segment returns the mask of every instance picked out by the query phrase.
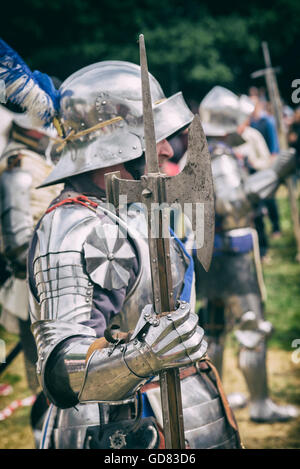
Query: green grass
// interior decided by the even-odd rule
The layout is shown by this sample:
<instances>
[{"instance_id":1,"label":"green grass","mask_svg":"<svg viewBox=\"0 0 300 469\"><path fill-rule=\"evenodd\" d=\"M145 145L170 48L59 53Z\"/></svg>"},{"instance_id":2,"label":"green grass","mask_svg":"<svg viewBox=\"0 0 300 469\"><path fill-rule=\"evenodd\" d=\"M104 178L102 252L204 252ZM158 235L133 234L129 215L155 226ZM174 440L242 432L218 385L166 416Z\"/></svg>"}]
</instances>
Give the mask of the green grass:
<instances>
[{"instance_id":1,"label":"green grass","mask_svg":"<svg viewBox=\"0 0 300 469\"><path fill-rule=\"evenodd\" d=\"M269 344L287 350L291 350L291 342L295 339L300 337L300 264L295 259L297 251L292 228L289 203L286 198L281 197L277 199L279 208L282 234L281 238L277 240L270 240L270 248L269 253L271 260L269 264L263 266L265 283L267 291L266 312L266 319L270 320L275 328ZM267 220L267 226L270 231L270 224Z\"/></svg>"}]
</instances>

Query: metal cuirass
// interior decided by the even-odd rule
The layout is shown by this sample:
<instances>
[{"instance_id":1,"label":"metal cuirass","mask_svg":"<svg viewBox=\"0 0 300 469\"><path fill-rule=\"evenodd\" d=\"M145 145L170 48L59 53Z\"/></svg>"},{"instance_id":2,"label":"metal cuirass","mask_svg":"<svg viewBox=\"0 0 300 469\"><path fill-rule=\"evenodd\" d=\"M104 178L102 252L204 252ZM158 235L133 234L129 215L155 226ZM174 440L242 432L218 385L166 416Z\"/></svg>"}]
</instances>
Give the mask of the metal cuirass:
<instances>
[{"instance_id":1,"label":"metal cuirass","mask_svg":"<svg viewBox=\"0 0 300 469\"><path fill-rule=\"evenodd\" d=\"M136 281L126 298L121 313L117 319L122 330L127 331L134 328L140 315L140 312L144 305L153 303L150 266L149 251L147 237L147 221L144 214L141 210L139 204L132 204L129 208L127 215L127 220L129 231L134 238L135 243L138 254L140 267L138 276ZM171 238L170 251L174 297L178 299L183 285L185 272L189 262L182 250L175 240ZM194 298L191 302L194 303Z\"/></svg>"},{"instance_id":2,"label":"metal cuirass","mask_svg":"<svg viewBox=\"0 0 300 469\"><path fill-rule=\"evenodd\" d=\"M246 196L245 191L243 186L244 180L242 171L235 156L227 152L221 147L217 147L212 154L212 169L215 193L216 201L216 213L221 222L221 229L226 230L245 227L249 226L249 217L248 217L250 206Z\"/></svg>"},{"instance_id":3,"label":"metal cuirass","mask_svg":"<svg viewBox=\"0 0 300 469\"><path fill-rule=\"evenodd\" d=\"M46 216L37 232L38 242L35 254L34 271L37 282L37 289L40 300L40 306L31 294L31 311L32 321L57 319L65 321L80 322L90 319L93 293L93 283L91 275L87 275L86 268L82 260L85 256L84 243L99 221L98 214L102 217L105 204L97 200L99 206L97 214L85 208L78 206L66 206L61 210L55 210ZM128 236L134 245L137 254L139 267L137 277L127 295L120 314L113 319L114 324L118 323L124 332L135 327L142 308L147 304L152 303L151 277L148 244L145 234L146 220L141 212L132 208L127 219L127 224L123 220L106 210L104 224L108 221L115 222L128 230ZM171 239L171 250L173 285L176 299L180 294L184 279L184 275L189 261L175 240ZM98 276L96 282L101 284L102 278ZM90 198L93 202L96 198ZM68 211L67 216L64 210Z\"/></svg>"}]
</instances>

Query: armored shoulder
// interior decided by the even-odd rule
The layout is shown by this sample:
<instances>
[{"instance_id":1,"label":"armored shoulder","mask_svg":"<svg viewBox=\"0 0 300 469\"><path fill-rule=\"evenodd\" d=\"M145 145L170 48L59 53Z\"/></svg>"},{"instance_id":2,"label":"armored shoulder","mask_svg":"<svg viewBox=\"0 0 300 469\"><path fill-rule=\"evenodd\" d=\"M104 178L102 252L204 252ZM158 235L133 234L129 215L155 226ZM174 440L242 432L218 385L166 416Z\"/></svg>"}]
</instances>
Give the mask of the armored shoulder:
<instances>
[{"instance_id":1,"label":"armored shoulder","mask_svg":"<svg viewBox=\"0 0 300 469\"><path fill-rule=\"evenodd\" d=\"M82 251L82 247L88 235L92 229L99 220L96 213L80 205L74 204L70 205L66 204L55 208L44 216L37 230L37 235L38 241L35 255L35 259L42 256L46 256L52 253L60 253L76 251Z\"/></svg>"},{"instance_id":2,"label":"armored shoulder","mask_svg":"<svg viewBox=\"0 0 300 469\"><path fill-rule=\"evenodd\" d=\"M120 228L117 222L100 208L94 211L80 205L72 205L59 206L51 212L45 215L37 231L37 242L35 250L33 264L34 282L36 286L39 308L31 308L37 312L31 320L50 319L57 319L65 321L80 322L90 319L95 285L109 290L121 288L128 285L130 276L129 272L135 257L134 251L125 234L120 236Z\"/></svg>"},{"instance_id":3,"label":"armored shoulder","mask_svg":"<svg viewBox=\"0 0 300 469\"><path fill-rule=\"evenodd\" d=\"M83 244L93 227L97 222L96 214L84 207L72 205L66 205L57 208L44 216L36 233L37 240L33 260L33 275L37 293L38 307L31 307L32 320L57 320L80 322L90 318L93 291L92 284L84 268L82 256Z\"/></svg>"}]
</instances>

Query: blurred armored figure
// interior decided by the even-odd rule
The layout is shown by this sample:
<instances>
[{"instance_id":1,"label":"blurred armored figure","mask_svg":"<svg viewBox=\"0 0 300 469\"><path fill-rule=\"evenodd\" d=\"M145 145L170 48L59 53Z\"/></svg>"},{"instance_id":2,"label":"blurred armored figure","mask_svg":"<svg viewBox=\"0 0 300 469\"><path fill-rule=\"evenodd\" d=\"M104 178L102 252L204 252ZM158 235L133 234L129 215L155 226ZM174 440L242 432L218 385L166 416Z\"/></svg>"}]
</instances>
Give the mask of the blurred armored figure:
<instances>
[{"instance_id":1,"label":"blurred armored figure","mask_svg":"<svg viewBox=\"0 0 300 469\"><path fill-rule=\"evenodd\" d=\"M10 359L21 349L24 353L26 374L29 387L37 397L31 412L31 423L36 443L38 446L43 416L48 406L37 379L35 365L37 358L36 346L30 328L28 305L28 292L26 284L26 266L29 243L36 223L53 198L59 193L59 187L36 191L36 188L51 171L54 163L44 155L50 137L58 135L54 128L44 128L44 120L49 110L49 94L55 98L55 89L51 78L36 71L32 74L20 57L4 41L0 40L0 78L5 87L6 106L1 108L1 126L4 133L4 144L1 149L0 203L1 223L1 288L0 292L1 314L0 322L7 330L20 336L20 341L9 355L5 365L9 365ZM3 112L9 119L2 119ZM47 95L43 89L47 88Z\"/></svg>"},{"instance_id":2,"label":"blurred armored figure","mask_svg":"<svg viewBox=\"0 0 300 469\"><path fill-rule=\"evenodd\" d=\"M37 187L53 169L52 161L47 161L44 153L49 142L49 137L45 130L30 128L30 121L25 115L12 114L12 120L8 142L1 156L1 162L3 170L0 179L2 252L6 262L6 272L8 278L1 289L0 300L2 306L1 323L9 332L20 333L23 328L22 323L29 320L27 287L25 282L27 256L30 239L35 225L51 201L58 193L58 188L52 188L35 191ZM35 373L31 370L28 374L28 378L32 391L36 387L33 383Z\"/></svg>"},{"instance_id":3,"label":"blurred armored figure","mask_svg":"<svg viewBox=\"0 0 300 469\"><path fill-rule=\"evenodd\" d=\"M139 179L144 173L145 162L140 68L132 63L107 61L89 66L70 76L60 87L58 105L43 114L46 123L55 119L61 136L52 147L51 154L58 158L58 163L41 186L45 188L64 181L65 187L38 223L32 241L28 258L30 310L32 329L38 349L37 371L41 385L51 405L45 422L41 448L157 448L163 445L161 409L160 405L158 372L169 367L180 367L186 445L193 448L238 448L240 444L235 421L212 364L203 359L207 345L203 338L203 331L198 325L198 317L192 310L191 256L183 244L171 237L172 277L177 304L175 311L157 318L153 311L148 243L143 231L146 225L139 206L131 206L127 216L116 215L112 207L106 204L104 174L118 169L124 179ZM193 117L180 92L166 99L158 82L150 74L150 81L158 156L161 165L174 154L166 138L189 125Z\"/></svg>"},{"instance_id":4,"label":"blurred armored figure","mask_svg":"<svg viewBox=\"0 0 300 469\"><path fill-rule=\"evenodd\" d=\"M212 168L215 191L216 227L214 255L210 270L206 274L200 266L198 293L206 300L201 312L201 324L204 328L209 340L208 354L221 374L226 333L231 328L236 327L235 335L240 346L239 365L247 384L250 396L250 419L259 422L285 421L298 415L297 409L292 406L278 406L270 399L268 391L266 363L266 341L272 329L271 323L265 320L263 312L263 301L265 294L258 245L257 233L253 228L253 213L259 202L275 192L285 176L294 169L295 161L293 152L282 153L270 167L249 175L243 166L243 159L238 159L232 148L246 142L236 130L243 123L253 110L251 102L244 96L238 97L227 89L220 87L214 87L201 102L199 110L205 133L207 137L212 158ZM230 404L237 407L245 404L243 396L237 393L229 397Z\"/></svg>"},{"instance_id":5,"label":"blurred armored figure","mask_svg":"<svg viewBox=\"0 0 300 469\"><path fill-rule=\"evenodd\" d=\"M2 306L0 321L2 326L7 330L20 336L20 342L24 354L26 375L29 387L33 393L37 394L40 388L36 375L36 367L37 355L35 342L30 329L30 323L28 307L28 294L26 282L26 268L28 249L35 225L49 204L59 194L59 187L46 188L38 191L35 189L53 169L53 163L45 158L45 151L49 142L50 131L43 129L33 129L27 116L11 113L12 121L10 128L8 141L1 156L2 171L0 178L1 245L3 267L2 272L2 286L0 292L0 302ZM43 398L42 395L34 406L34 415L39 415L38 406L41 412L46 405L42 405ZM33 428L36 428L34 416ZM38 438L37 430L34 437Z\"/></svg>"},{"instance_id":6,"label":"blurred armored figure","mask_svg":"<svg viewBox=\"0 0 300 469\"><path fill-rule=\"evenodd\" d=\"M243 156L244 164L249 174L252 174L259 170L269 168L274 160L268 148L266 141L260 131L255 128L250 126L251 118L245 115L246 119L237 128L237 132L245 142L233 147L234 152L238 157ZM256 205L254 213L254 225L257 232L259 243L261 257L264 262L268 260L267 254L269 243L264 221L266 209L268 210L269 216L275 220L278 213L277 207L274 199L267 198ZM250 102L248 102L249 110L251 109Z\"/></svg>"},{"instance_id":7,"label":"blurred armored figure","mask_svg":"<svg viewBox=\"0 0 300 469\"><path fill-rule=\"evenodd\" d=\"M0 103L0 153L1 155L8 142L9 134L11 126L12 120L12 112L11 112L2 105ZM2 164L0 166L0 172L2 172L5 166L6 165Z\"/></svg>"}]
</instances>

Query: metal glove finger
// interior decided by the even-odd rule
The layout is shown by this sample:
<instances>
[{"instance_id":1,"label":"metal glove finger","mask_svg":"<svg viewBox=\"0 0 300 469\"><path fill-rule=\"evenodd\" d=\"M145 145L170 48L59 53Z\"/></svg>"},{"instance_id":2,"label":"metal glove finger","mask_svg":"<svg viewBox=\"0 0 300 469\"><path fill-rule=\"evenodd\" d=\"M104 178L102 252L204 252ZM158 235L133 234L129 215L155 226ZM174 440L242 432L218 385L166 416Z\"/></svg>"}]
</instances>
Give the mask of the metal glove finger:
<instances>
[{"instance_id":1,"label":"metal glove finger","mask_svg":"<svg viewBox=\"0 0 300 469\"><path fill-rule=\"evenodd\" d=\"M198 326L193 335L183 342L175 347L171 350L159 358L164 362L168 363L168 367L174 365L179 361L187 357L190 362L189 356L194 353L198 351L201 347L203 339L203 329Z\"/></svg>"},{"instance_id":2,"label":"metal glove finger","mask_svg":"<svg viewBox=\"0 0 300 469\"><path fill-rule=\"evenodd\" d=\"M204 340L203 340L199 349L195 352L185 356L184 358L178 361L177 362L176 366L179 367L189 365L198 361L206 354L208 345L206 341Z\"/></svg>"},{"instance_id":3,"label":"metal glove finger","mask_svg":"<svg viewBox=\"0 0 300 469\"><path fill-rule=\"evenodd\" d=\"M170 313L158 316L160 323L160 327L156 330L156 339L153 340L152 344L154 345L161 341L165 337L172 331L177 328L182 324L189 319L191 313L190 310L190 304L185 302L181 302L178 309Z\"/></svg>"},{"instance_id":4,"label":"metal glove finger","mask_svg":"<svg viewBox=\"0 0 300 469\"><path fill-rule=\"evenodd\" d=\"M190 363L194 363L201 359L205 354L207 351L208 344L207 343L204 339L201 344L201 345L200 349L195 352L191 354L183 360L183 364L185 365Z\"/></svg>"},{"instance_id":5,"label":"metal glove finger","mask_svg":"<svg viewBox=\"0 0 300 469\"><path fill-rule=\"evenodd\" d=\"M162 355L169 351L186 340L194 334L196 329L198 325L198 317L195 313L190 313L188 320L187 320L177 328L175 328L165 337L160 341L152 345L152 348L155 353L159 355Z\"/></svg>"}]
</instances>

